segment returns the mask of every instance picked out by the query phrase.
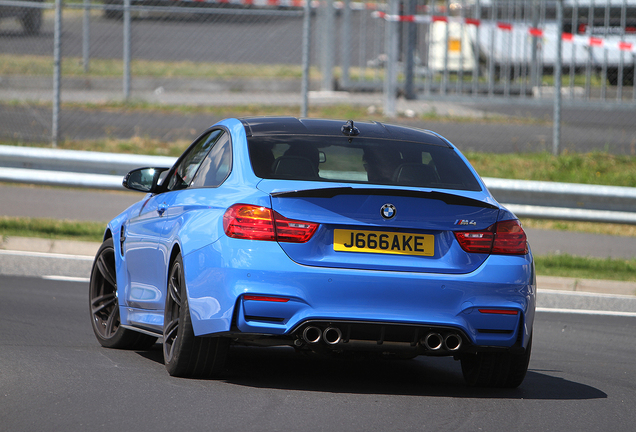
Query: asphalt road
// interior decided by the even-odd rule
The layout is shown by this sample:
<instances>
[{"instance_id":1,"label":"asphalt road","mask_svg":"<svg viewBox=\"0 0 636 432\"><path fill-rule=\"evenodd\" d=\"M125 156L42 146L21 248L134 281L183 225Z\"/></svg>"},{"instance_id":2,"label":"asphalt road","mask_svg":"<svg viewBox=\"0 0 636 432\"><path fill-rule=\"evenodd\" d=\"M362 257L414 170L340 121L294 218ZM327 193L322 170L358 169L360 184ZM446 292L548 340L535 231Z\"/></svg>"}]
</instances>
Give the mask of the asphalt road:
<instances>
[{"instance_id":1,"label":"asphalt road","mask_svg":"<svg viewBox=\"0 0 636 432\"><path fill-rule=\"evenodd\" d=\"M90 430L166 430L263 431L272 430L329 431L337 430L470 431L479 430L632 431L636 420L636 370L632 364L636 353L636 318L539 313L536 321L533 354L528 375L520 388L513 390L470 389L464 385L458 363L449 358L419 358L409 361L383 360L349 360L298 355L288 349L234 348L225 374L220 380L171 379L163 367L160 344L145 353L100 348L89 325L87 284L31 278L0 276L0 416L6 431L47 430L81 431Z\"/></svg>"},{"instance_id":2,"label":"asphalt road","mask_svg":"<svg viewBox=\"0 0 636 432\"><path fill-rule=\"evenodd\" d=\"M202 61L230 63L275 64L301 64L303 20L302 16L225 16L215 15L203 20L204 14L195 15L173 14L167 19L135 19L132 23L132 57L136 59L170 61ZM25 36L18 24L0 27L0 53L39 55L53 55L53 17L45 20L40 36ZM92 18L90 24L91 58L110 59L122 59L123 47L123 21L106 19L99 15ZM372 58L372 50L383 49L383 45L377 46L373 30L378 24L379 37L384 34L383 22L355 12L352 21L352 51L358 55L362 34L368 58ZM82 13L66 13L63 20L62 57L82 57L83 30ZM312 20L312 39L315 47L319 43L314 35L317 29L315 15ZM312 64L317 61L318 50L314 47ZM335 32L340 32L338 23ZM364 26L366 31L360 29Z\"/></svg>"}]
</instances>

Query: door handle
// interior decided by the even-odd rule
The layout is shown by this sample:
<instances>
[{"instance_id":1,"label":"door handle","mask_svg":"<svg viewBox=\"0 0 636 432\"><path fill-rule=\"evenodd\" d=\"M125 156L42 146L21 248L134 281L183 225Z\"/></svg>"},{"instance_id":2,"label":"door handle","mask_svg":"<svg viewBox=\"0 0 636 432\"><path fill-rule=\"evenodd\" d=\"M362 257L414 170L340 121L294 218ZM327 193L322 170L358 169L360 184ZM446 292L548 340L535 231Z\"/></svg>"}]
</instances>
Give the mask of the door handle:
<instances>
[{"instance_id":1,"label":"door handle","mask_svg":"<svg viewBox=\"0 0 636 432\"><path fill-rule=\"evenodd\" d=\"M160 217L161 216L166 212L166 211L168 207L166 204L167 203L163 203L158 206L157 211Z\"/></svg>"}]
</instances>

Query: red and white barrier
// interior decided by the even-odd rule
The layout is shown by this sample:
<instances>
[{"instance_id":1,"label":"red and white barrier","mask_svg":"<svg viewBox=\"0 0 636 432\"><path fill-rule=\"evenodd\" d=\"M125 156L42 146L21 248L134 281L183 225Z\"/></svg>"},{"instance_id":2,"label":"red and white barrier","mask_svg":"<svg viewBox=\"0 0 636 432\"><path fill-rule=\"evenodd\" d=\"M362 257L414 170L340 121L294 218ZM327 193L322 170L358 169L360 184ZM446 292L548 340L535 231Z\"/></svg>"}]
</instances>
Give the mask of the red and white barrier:
<instances>
[{"instance_id":1,"label":"red and white barrier","mask_svg":"<svg viewBox=\"0 0 636 432\"><path fill-rule=\"evenodd\" d=\"M493 21L487 21L471 18L429 15L390 15L380 11L375 11L372 16L388 21L395 22L432 23L437 22L455 23L478 26L483 24L492 25ZM617 41L604 38L594 37L582 35L576 35L569 33L562 33L562 41L578 45L602 48L610 50L617 50L636 54L636 44L634 43ZM513 30L514 26L512 23L500 22L494 22L494 24L499 30L509 32ZM528 34L533 37L542 37L546 36L543 30L539 28L531 27L528 30Z\"/></svg>"},{"instance_id":2,"label":"red and white barrier","mask_svg":"<svg viewBox=\"0 0 636 432\"><path fill-rule=\"evenodd\" d=\"M303 0L174 0L172 1L183 3L200 3L223 4L228 4L246 6L271 7L289 7L300 8L304 7L306 2ZM353 10L380 10L384 8L385 4L358 2L351 2L349 7ZM346 3L339 1L334 3L334 8L339 9L344 9ZM316 8L320 7L322 2L319 0L315 0L311 1L311 8Z\"/></svg>"}]
</instances>

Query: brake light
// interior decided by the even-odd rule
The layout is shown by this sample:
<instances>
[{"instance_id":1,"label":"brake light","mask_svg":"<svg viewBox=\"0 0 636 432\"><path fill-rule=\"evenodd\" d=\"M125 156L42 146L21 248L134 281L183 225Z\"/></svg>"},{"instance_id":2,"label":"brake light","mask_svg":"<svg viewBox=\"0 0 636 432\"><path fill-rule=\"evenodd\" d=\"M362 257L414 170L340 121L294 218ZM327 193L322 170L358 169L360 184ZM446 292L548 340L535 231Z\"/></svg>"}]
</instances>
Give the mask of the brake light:
<instances>
[{"instance_id":1,"label":"brake light","mask_svg":"<svg viewBox=\"0 0 636 432\"><path fill-rule=\"evenodd\" d=\"M454 232L455 236L463 250L470 253L482 253L523 255L528 253L527 237L518 220L509 220L495 223L484 231L464 231Z\"/></svg>"},{"instance_id":2,"label":"brake light","mask_svg":"<svg viewBox=\"0 0 636 432\"><path fill-rule=\"evenodd\" d=\"M226 211L223 218L224 231L229 237L236 238L256 240L301 243L307 242L314 234L319 224L308 222L289 219L266 207L243 204L235 204Z\"/></svg>"}]
</instances>

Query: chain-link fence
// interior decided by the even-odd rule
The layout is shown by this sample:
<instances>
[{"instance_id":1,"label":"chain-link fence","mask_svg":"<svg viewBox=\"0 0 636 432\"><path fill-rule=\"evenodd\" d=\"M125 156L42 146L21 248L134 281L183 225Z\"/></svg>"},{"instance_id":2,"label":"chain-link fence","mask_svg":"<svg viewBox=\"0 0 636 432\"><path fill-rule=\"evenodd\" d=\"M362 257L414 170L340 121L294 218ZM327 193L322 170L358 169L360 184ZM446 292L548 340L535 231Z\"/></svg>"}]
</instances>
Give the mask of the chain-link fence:
<instances>
[{"instance_id":1,"label":"chain-link fence","mask_svg":"<svg viewBox=\"0 0 636 432\"><path fill-rule=\"evenodd\" d=\"M228 104L289 106L289 114L295 114L308 93L302 90L308 64L316 66L312 83L315 89L351 91L346 103L371 92L383 96L385 113L395 115L395 95L418 103L451 103L478 111L522 118L521 124L512 122L453 124L453 129L466 129L466 136L493 135L491 150L502 151L504 136L506 149L550 150L555 142L562 149L604 149L619 153L636 153L634 68L636 51L636 0L393 0L365 3L353 1L313 1L310 25L305 26L304 0L104 0L65 1L59 21L59 43L55 44L55 4L50 2L0 0L0 138L6 141L49 141L53 135L62 140L97 140L141 136L164 140L187 139L217 119L213 110L177 109L173 107ZM304 45L311 41L311 57L303 62ZM60 70L54 59L56 45L60 53ZM63 104L56 114L56 94ZM158 107L173 106L169 115ZM449 124L438 124L444 135Z\"/></svg>"},{"instance_id":2,"label":"chain-link fence","mask_svg":"<svg viewBox=\"0 0 636 432\"><path fill-rule=\"evenodd\" d=\"M215 120L213 114L197 114L195 109L169 117L156 109L138 109L143 104L172 105L224 105L230 97L249 105L254 94L280 94L280 103L298 104L302 81L303 27L303 8L301 3L273 6L268 2L251 1L228 3L177 1L153 2L79 2L63 4L60 23L61 78L59 84L62 105L59 111L57 136L61 140L97 140L107 138L127 138L142 135L168 140L176 138L188 139ZM45 3L46 9L38 9L39 4L1 0L0 53L1 137L13 141L48 141L55 134L55 96L56 88L54 51L56 17L53 3ZM37 27L29 17L32 11L38 11ZM291 103L284 98L290 93L298 96Z\"/></svg>"}]
</instances>

